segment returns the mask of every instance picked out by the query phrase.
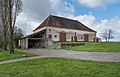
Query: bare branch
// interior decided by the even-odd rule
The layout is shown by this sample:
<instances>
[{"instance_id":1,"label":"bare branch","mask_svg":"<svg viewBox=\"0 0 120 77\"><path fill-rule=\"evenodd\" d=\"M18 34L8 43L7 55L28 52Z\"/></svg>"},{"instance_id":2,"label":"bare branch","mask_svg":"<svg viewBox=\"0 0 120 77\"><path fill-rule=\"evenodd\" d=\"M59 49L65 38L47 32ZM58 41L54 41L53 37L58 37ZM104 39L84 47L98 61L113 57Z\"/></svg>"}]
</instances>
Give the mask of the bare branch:
<instances>
[{"instance_id":1,"label":"bare branch","mask_svg":"<svg viewBox=\"0 0 120 77\"><path fill-rule=\"evenodd\" d=\"M20 0L0 0L0 20L1 24L0 29L2 33L3 31L4 39L4 44L7 45L7 40L9 43L9 47L10 51L14 53L14 30L17 17L22 11L22 1ZM9 39L7 39L8 37L9 35Z\"/></svg>"},{"instance_id":2,"label":"bare branch","mask_svg":"<svg viewBox=\"0 0 120 77\"><path fill-rule=\"evenodd\" d=\"M109 40L114 38L113 34L113 30L111 29L107 29L109 30L105 29L101 36L103 36L101 37L107 41L105 42L109 42Z\"/></svg>"}]
</instances>

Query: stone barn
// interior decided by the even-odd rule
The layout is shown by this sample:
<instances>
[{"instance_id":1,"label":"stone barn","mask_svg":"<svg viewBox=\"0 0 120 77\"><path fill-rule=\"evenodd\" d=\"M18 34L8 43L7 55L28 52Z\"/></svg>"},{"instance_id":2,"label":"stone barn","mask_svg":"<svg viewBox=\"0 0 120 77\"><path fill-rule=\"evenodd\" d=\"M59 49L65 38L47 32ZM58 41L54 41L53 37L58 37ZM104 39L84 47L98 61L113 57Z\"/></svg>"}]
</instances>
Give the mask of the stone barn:
<instances>
[{"instance_id":1,"label":"stone barn","mask_svg":"<svg viewBox=\"0 0 120 77\"><path fill-rule=\"evenodd\" d=\"M61 41L62 42L96 42L96 31L93 30L89 28L80 22L79 21L66 18L50 15L43 23L34 30L33 29L33 33L24 37L21 38L19 42L20 45L22 49L35 48L48 48L53 47L51 48L59 47Z\"/></svg>"}]
</instances>

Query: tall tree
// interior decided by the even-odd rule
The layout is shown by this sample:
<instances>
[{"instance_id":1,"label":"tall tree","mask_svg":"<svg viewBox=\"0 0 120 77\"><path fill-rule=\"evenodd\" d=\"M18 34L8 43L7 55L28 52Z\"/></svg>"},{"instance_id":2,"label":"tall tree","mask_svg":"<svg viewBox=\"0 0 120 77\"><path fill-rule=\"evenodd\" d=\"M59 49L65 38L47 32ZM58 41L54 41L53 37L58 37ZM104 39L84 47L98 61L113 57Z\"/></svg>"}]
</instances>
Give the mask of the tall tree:
<instances>
[{"instance_id":1,"label":"tall tree","mask_svg":"<svg viewBox=\"0 0 120 77\"><path fill-rule=\"evenodd\" d=\"M0 40L1 38L0 43L0 48L3 48L3 43L4 45L3 40L3 32L2 28L3 29L0 21Z\"/></svg>"},{"instance_id":2,"label":"tall tree","mask_svg":"<svg viewBox=\"0 0 120 77\"><path fill-rule=\"evenodd\" d=\"M114 38L113 33L114 33L112 29L108 29L108 41L109 43L110 39L113 39Z\"/></svg>"},{"instance_id":3,"label":"tall tree","mask_svg":"<svg viewBox=\"0 0 120 77\"><path fill-rule=\"evenodd\" d=\"M10 53L14 53L14 30L17 16L22 12L22 1L20 0L8 0L8 15L9 13L8 17L9 29L9 34L10 32L9 36L10 34L9 43Z\"/></svg>"},{"instance_id":4,"label":"tall tree","mask_svg":"<svg viewBox=\"0 0 120 77\"><path fill-rule=\"evenodd\" d=\"M114 38L113 34L113 30L111 29L105 29L101 36L103 36L101 37L107 41L105 42L109 42L111 38L112 40Z\"/></svg>"},{"instance_id":5,"label":"tall tree","mask_svg":"<svg viewBox=\"0 0 120 77\"><path fill-rule=\"evenodd\" d=\"M3 44L4 46L3 46L5 50L7 50L7 44L8 44L7 38L8 38L7 32L8 33L8 21L7 21L8 19L7 18L8 18L8 13L7 12L8 12L7 7L9 6L7 5L7 0L0 0L0 31L1 31L1 37L2 39L1 40L3 41ZM3 38L2 37L3 37Z\"/></svg>"},{"instance_id":6,"label":"tall tree","mask_svg":"<svg viewBox=\"0 0 120 77\"><path fill-rule=\"evenodd\" d=\"M22 11L22 1L20 0L0 0L0 21L3 23L1 24L3 29L2 28L3 32L2 30L4 37L4 46L5 44L4 48L6 51L7 47L8 44L7 41L9 42L9 47L10 53L14 53L14 30L17 17ZM9 35L9 39L7 39L8 37Z\"/></svg>"}]
</instances>

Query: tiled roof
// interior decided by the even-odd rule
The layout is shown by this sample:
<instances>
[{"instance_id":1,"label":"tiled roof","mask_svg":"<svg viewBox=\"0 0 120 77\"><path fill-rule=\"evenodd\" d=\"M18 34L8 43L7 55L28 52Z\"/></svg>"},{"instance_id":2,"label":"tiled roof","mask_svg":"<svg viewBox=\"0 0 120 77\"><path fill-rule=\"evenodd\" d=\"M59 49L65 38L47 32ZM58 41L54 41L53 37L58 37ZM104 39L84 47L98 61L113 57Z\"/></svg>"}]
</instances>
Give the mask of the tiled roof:
<instances>
[{"instance_id":1,"label":"tiled roof","mask_svg":"<svg viewBox=\"0 0 120 77\"><path fill-rule=\"evenodd\" d=\"M53 27L62 28L73 29L85 31L95 32L97 32L89 28L80 22L79 21L66 18L56 16L50 15L43 23L34 30L32 31L34 31L41 28L42 27L49 26Z\"/></svg>"}]
</instances>

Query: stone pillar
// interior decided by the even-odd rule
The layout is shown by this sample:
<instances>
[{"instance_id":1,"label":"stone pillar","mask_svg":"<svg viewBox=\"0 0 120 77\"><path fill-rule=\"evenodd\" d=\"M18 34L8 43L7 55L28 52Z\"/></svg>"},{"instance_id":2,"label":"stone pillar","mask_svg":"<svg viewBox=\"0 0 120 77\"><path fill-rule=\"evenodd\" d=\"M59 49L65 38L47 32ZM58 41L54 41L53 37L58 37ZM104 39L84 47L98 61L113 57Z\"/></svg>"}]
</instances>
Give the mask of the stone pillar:
<instances>
[{"instance_id":1,"label":"stone pillar","mask_svg":"<svg viewBox=\"0 0 120 77\"><path fill-rule=\"evenodd\" d=\"M23 39L23 49L26 49L26 39Z\"/></svg>"},{"instance_id":2,"label":"stone pillar","mask_svg":"<svg viewBox=\"0 0 120 77\"><path fill-rule=\"evenodd\" d=\"M26 38L25 41L25 49L28 49L28 38Z\"/></svg>"},{"instance_id":3,"label":"stone pillar","mask_svg":"<svg viewBox=\"0 0 120 77\"><path fill-rule=\"evenodd\" d=\"M24 49L24 39L21 39L21 49Z\"/></svg>"},{"instance_id":4,"label":"stone pillar","mask_svg":"<svg viewBox=\"0 0 120 77\"><path fill-rule=\"evenodd\" d=\"M20 47L22 50L22 38L20 41L21 43Z\"/></svg>"}]
</instances>

